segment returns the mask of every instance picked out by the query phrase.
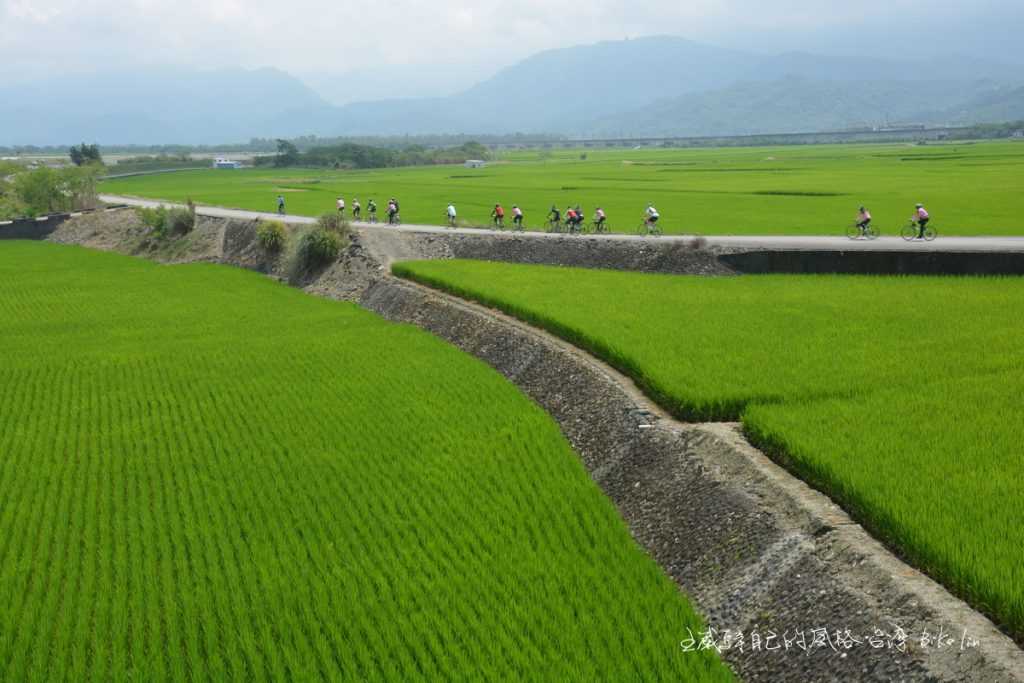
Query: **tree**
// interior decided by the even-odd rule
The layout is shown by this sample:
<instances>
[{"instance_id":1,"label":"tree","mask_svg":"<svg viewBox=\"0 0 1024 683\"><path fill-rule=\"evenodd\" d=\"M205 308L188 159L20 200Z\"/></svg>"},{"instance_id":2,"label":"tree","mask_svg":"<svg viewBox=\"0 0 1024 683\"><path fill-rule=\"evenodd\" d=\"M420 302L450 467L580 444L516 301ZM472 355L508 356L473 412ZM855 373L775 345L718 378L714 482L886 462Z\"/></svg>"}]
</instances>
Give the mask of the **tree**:
<instances>
[{"instance_id":1,"label":"tree","mask_svg":"<svg viewBox=\"0 0 1024 683\"><path fill-rule=\"evenodd\" d=\"M91 163L79 168L65 168L60 171L60 182L59 187L63 209L70 210L91 209L96 207L98 203L97 190L101 168L98 164Z\"/></svg>"},{"instance_id":2,"label":"tree","mask_svg":"<svg viewBox=\"0 0 1024 683\"><path fill-rule=\"evenodd\" d=\"M274 166L281 167L294 165L298 162L299 156L298 148L294 144L287 140L281 139L277 139L277 155L274 162Z\"/></svg>"},{"instance_id":3,"label":"tree","mask_svg":"<svg viewBox=\"0 0 1024 683\"><path fill-rule=\"evenodd\" d=\"M97 201L96 189L101 168L95 164L88 164L81 167L70 167L57 170L43 166L33 170L17 174L13 181L13 197L18 205L29 215L34 215L96 207Z\"/></svg>"},{"instance_id":4,"label":"tree","mask_svg":"<svg viewBox=\"0 0 1024 683\"><path fill-rule=\"evenodd\" d=\"M98 145L94 144L88 145L83 142L80 146L71 146L69 153L71 160L76 166L80 166L92 164L103 164L102 159Z\"/></svg>"},{"instance_id":5,"label":"tree","mask_svg":"<svg viewBox=\"0 0 1024 683\"><path fill-rule=\"evenodd\" d=\"M58 210L61 196L60 188L61 182L58 172L45 166L42 166L31 171L18 174L14 180L14 188L15 194L21 205L25 207L30 215L44 214Z\"/></svg>"}]
</instances>

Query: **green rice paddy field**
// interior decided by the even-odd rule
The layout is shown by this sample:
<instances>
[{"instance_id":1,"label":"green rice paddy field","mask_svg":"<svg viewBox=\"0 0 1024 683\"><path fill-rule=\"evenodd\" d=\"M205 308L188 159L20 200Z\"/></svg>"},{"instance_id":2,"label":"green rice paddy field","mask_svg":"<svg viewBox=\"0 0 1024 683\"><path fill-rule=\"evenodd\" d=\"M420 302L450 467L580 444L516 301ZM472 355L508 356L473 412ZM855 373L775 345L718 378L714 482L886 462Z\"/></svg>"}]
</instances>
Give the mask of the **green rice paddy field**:
<instances>
[{"instance_id":1,"label":"green rice paddy field","mask_svg":"<svg viewBox=\"0 0 1024 683\"><path fill-rule=\"evenodd\" d=\"M395 273L488 304L548 329L601 356L637 379L644 389L675 414L690 420L741 420L751 439L830 495L902 554L994 617L1019 638L1024 635L1024 413L1020 410L1024 387L1024 279L831 276L750 276L727 278L673 276L465 261L396 263Z\"/></svg>"},{"instance_id":2,"label":"green rice paddy field","mask_svg":"<svg viewBox=\"0 0 1024 683\"><path fill-rule=\"evenodd\" d=\"M494 680L541 676L554 680L730 680L730 672L714 656L681 653L677 643L699 620L677 588L633 541L615 509L593 483L552 420L489 367L413 327L393 325L352 305L314 298L255 274L214 265L163 266L129 257L43 243L1 242L0 247L0 601L0 680Z\"/></svg>"},{"instance_id":3,"label":"green rice paddy field","mask_svg":"<svg viewBox=\"0 0 1024 683\"><path fill-rule=\"evenodd\" d=\"M275 197L285 195L289 213L312 216L333 210L339 193L347 201L376 199L382 212L388 197L399 197L404 222L443 225L446 203L453 201L466 224L485 225L496 202L523 207L528 227L543 226L549 206L581 205L589 219L597 205L605 207L613 231L633 232L648 201L657 204L667 233L842 235L860 204L868 205L882 234L896 235L919 201L926 204L941 235L1024 235L1024 142L988 142L929 145L836 145L730 149L525 151L508 154L482 170L451 166L349 171L287 169L203 170L110 180L101 185L104 192L183 202L188 196L198 203L265 211L276 211Z\"/></svg>"}]
</instances>

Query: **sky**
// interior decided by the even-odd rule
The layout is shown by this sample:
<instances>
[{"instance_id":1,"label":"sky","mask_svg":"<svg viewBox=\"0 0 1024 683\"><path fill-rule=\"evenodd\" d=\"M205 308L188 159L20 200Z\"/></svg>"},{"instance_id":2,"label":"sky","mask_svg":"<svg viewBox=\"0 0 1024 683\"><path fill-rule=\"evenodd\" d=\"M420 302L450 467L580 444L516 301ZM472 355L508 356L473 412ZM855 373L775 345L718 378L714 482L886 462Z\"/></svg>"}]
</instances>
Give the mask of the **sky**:
<instances>
[{"instance_id":1,"label":"sky","mask_svg":"<svg viewBox=\"0 0 1024 683\"><path fill-rule=\"evenodd\" d=\"M1024 0L557 0L287 0L0 0L0 85L8 85L49 74L115 70L148 65L171 65L206 68L270 66L285 70L344 99L378 79L393 82L398 89L448 94L542 49L630 37L673 34L718 45L768 53L798 51L902 57L954 52L1024 65L1024 48L1018 32L1024 25Z\"/></svg>"}]
</instances>

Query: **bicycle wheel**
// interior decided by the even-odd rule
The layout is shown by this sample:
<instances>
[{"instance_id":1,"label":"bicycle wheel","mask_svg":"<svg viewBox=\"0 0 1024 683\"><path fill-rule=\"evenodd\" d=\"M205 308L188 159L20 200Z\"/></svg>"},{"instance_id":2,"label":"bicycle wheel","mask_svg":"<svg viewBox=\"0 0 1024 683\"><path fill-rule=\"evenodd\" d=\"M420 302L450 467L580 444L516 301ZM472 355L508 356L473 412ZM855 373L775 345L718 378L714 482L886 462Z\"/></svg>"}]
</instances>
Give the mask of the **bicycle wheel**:
<instances>
[{"instance_id":1,"label":"bicycle wheel","mask_svg":"<svg viewBox=\"0 0 1024 683\"><path fill-rule=\"evenodd\" d=\"M916 226L912 224L907 224L901 228L900 235L904 240L909 241L916 239L918 234L918 230Z\"/></svg>"},{"instance_id":2,"label":"bicycle wheel","mask_svg":"<svg viewBox=\"0 0 1024 683\"><path fill-rule=\"evenodd\" d=\"M852 225L847 227L845 232L847 237L852 240L860 238L862 235L861 229L857 225Z\"/></svg>"},{"instance_id":3,"label":"bicycle wheel","mask_svg":"<svg viewBox=\"0 0 1024 683\"><path fill-rule=\"evenodd\" d=\"M868 225L865 230L865 237L870 240L876 239L881 235L877 227Z\"/></svg>"},{"instance_id":4,"label":"bicycle wheel","mask_svg":"<svg viewBox=\"0 0 1024 683\"><path fill-rule=\"evenodd\" d=\"M924 233L924 239L927 241L932 241L936 239L937 233L936 229L930 226L926 226Z\"/></svg>"}]
</instances>

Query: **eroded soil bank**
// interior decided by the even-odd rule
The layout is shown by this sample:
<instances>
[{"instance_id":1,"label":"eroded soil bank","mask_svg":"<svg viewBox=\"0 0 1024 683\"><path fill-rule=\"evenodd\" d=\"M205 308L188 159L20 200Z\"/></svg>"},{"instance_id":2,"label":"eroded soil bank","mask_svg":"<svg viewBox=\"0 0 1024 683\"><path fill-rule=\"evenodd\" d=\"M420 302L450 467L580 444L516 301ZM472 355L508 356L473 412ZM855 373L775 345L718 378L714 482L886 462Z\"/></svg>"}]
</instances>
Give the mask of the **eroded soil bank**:
<instances>
[{"instance_id":1,"label":"eroded soil bank","mask_svg":"<svg viewBox=\"0 0 1024 683\"><path fill-rule=\"evenodd\" d=\"M304 274L293 283L319 295L353 301L389 319L418 325L485 361L515 383L557 421L597 483L616 504L634 536L691 597L718 633L743 631L743 645L722 652L743 679L768 681L891 680L991 681L1024 680L1024 653L988 620L888 552L826 498L782 470L745 441L735 424L678 424L643 396L628 379L568 344L500 314L389 276L388 264L404 258L496 258L593 266L611 256L569 243L538 254L516 255L530 247L503 236L486 242L431 235L400 236L370 231L356 234L337 262L320 272ZM289 275L283 257L264 254L255 240L256 223L200 217L192 235L169 242L153 241L131 211L74 218L55 232L51 240L122 251L173 262L207 260L250 268L284 280ZM663 253L629 253L609 267L637 266L640 270L726 274L714 256L695 250L666 261ZM941 630L954 640L942 647L921 641L925 632L935 636ZM963 648L965 634L978 644Z\"/></svg>"}]
</instances>

